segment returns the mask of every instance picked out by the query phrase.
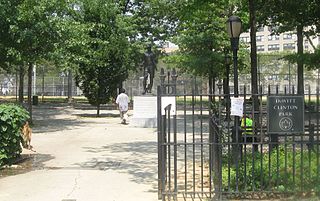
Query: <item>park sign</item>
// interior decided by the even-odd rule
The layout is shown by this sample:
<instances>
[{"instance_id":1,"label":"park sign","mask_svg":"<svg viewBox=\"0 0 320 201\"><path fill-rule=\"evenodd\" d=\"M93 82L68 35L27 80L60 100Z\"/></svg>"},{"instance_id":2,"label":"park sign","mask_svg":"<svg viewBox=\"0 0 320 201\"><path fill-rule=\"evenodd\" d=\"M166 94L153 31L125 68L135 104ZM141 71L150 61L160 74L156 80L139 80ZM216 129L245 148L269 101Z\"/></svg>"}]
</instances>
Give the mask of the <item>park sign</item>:
<instances>
[{"instance_id":1,"label":"park sign","mask_svg":"<svg viewBox=\"0 0 320 201\"><path fill-rule=\"evenodd\" d=\"M304 133L304 96L298 96L284 95L282 96L268 96L267 108L268 114L268 133L272 134L272 133L276 134L295 133Z\"/></svg>"}]
</instances>

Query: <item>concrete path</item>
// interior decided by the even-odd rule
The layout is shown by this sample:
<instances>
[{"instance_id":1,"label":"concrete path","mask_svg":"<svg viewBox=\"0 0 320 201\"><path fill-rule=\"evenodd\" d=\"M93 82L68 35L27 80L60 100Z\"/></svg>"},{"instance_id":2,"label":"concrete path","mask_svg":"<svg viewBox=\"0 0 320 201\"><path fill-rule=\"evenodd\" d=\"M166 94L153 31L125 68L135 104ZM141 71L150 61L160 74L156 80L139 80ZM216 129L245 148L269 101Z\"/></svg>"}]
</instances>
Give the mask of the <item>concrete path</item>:
<instances>
[{"instance_id":1,"label":"concrete path","mask_svg":"<svg viewBox=\"0 0 320 201\"><path fill-rule=\"evenodd\" d=\"M95 117L96 110L83 110L70 107L51 105L41 105L34 108L34 122L32 144L35 152L24 150L25 161L11 168L3 170L0 179L0 201L137 201L157 201L157 156L156 129L146 128L137 128L130 125L122 125L118 116L118 112L103 110L99 119Z\"/></svg>"}]
</instances>

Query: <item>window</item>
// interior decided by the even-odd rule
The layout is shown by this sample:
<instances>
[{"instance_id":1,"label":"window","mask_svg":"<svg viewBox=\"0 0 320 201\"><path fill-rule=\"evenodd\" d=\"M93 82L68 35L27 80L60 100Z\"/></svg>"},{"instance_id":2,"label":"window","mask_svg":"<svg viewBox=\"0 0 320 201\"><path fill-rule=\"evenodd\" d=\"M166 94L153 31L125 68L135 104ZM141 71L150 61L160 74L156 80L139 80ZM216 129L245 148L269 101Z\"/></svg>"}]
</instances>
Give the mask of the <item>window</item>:
<instances>
[{"instance_id":1,"label":"window","mask_svg":"<svg viewBox=\"0 0 320 201\"><path fill-rule=\"evenodd\" d=\"M245 43L249 43L250 41L250 40L249 36L245 37L240 37L240 41Z\"/></svg>"},{"instance_id":2,"label":"window","mask_svg":"<svg viewBox=\"0 0 320 201\"><path fill-rule=\"evenodd\" d=\"M283 50L294 50L295 48L295 44L293 43L285 43L287 44L283 44Z\"/></svg>"},{"instance_id":3,"label":"window","mask_svg":"<svg viewBox=\"0 0 320 201\"><path fill-rule=\"evenodd\" d=\"M293 39L293 38L292 34L289 34L287 33L283 35L283 39L286 40Z\"/></svg>"},{"instance_id":4,"label":"window","mask_svg":"<svg viewBox=\"0 0 320 201\"><path fill-rule=\"evenodd\" d=\"M268 49L269 51L278 50L280 49L280 45L278 44L271 44L273 45L268 45Z\"/></svg>"},{"instance_id":5,"label":"window","mask_svg":"<svg viewBox=\"0 0 320 201\"><path fill-rule=\"evenodd\" d=\"M269 35L268 38L269 41L279 40L279 35Z\"/></svg>"},{"instance_id":6,"label":"window","mask_svg":"<svg viewBox=\"0 0 320 201\"><path fill-rule=\"evenodd\" d=\"M264 51L264 45L257 45L257 51Z\"/></svg>"},{"instance_id":7,"label":"window","mask_svg":"<svg viewBox=\"0 0 320 201\"><path fill-rule=\"evenodd\" d=\"M278 80L278 75L269 75L268 78L268 80Z\"/></svg>"},{"instance_id":8,"label":"window","mask_svg":"<svg viewBox=\"0 0 320 201\"><path fill-rule=\"evenodd\" d=\"M258 35L260 36L256 36L256 40L257 42L262 41L263 41L263 37L265 36L261 35Z\"/></svg>"}]
</instances>

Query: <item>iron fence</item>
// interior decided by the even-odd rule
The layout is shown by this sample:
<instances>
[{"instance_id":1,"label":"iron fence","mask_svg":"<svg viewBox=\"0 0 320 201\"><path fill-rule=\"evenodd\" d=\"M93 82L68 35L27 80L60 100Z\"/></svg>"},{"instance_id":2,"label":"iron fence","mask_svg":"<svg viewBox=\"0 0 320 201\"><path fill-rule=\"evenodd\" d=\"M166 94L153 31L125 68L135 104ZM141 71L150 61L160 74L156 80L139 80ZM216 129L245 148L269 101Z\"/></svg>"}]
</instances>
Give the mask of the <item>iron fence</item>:
<instances>
[{"instance_id":1,"label":"iron fence","mask_svg":"<svg viewBox=\"0 0 320 201\"><path fill-rule=\"evenodd\" d=\"M296 133L289 132L281 133L268 133L268 123L267 100L271 95L285 95L289 97L295 91L294 87L285 87L281 90L277 85L274 89L270 86L265 91L261 85L258 94L248 94L245 85L240 96L244 99L244 113L255 123L251 126L234 127L234 116L230 116L226 106L230 103L227 96L221 93L213 94L194 93L194 86L189 94L184 90L181 94L174 90L172 84L164 84L158 87L158 170L158 193L159 199L166 200L210 200L247 199L269 199L289 196L294 194L298 196L319 196L320 188L320 180L319 115L319 105L320 101L319 88L311 90L309 85L307 89L308 93L303 95L304 105L304 132ZM176 97L176 108L172 109L173 105L161 105L162 100L167 97ZM251 99L256 96L257 102ZM247 133L248 129L253 133Z\"/></svg>"}]
</instances>

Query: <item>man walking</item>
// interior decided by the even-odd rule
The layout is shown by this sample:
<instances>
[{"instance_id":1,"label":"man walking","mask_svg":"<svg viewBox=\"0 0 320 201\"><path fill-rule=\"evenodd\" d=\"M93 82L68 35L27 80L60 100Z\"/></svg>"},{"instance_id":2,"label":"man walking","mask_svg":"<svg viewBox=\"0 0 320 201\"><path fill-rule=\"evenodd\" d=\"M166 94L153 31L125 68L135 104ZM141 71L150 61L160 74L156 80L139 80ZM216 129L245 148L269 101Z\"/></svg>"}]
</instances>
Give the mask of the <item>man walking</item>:
<instances>
[{"instance_id":1,"label":"man walking","mask_svg":"<svg viewBox=\"0 0 320 201\"><path fill-rule=\"evenodd\" d=\"M120 113L121 122L122 124L126 124L127 120L127 115L128 117L127 113L128 109L129 98L125 93L125 89L120 89L120 93L117 97L116 102L118 105L118 106Z\"/></svg>"}]
</instances>

